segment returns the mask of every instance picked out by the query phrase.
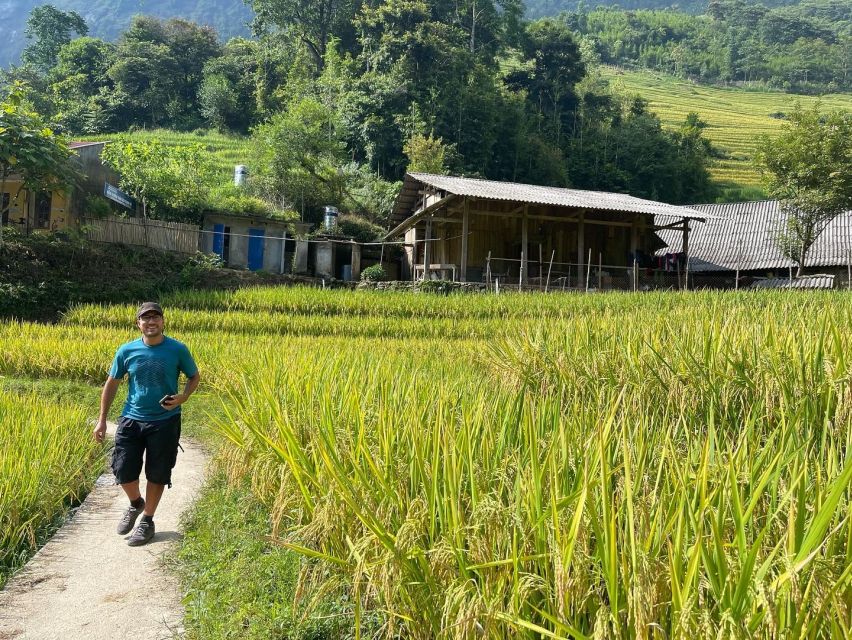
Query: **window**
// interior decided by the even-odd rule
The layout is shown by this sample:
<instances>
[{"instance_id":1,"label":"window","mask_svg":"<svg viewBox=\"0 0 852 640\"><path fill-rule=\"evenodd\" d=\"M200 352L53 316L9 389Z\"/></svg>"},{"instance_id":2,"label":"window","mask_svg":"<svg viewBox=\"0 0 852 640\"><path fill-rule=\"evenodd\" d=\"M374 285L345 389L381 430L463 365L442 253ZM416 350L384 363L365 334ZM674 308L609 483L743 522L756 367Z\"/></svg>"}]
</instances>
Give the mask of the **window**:
<instances>
[{"instance_id":1,"label":"window","mask_svg":"<svg viewBox=\"0 0 852 640\"><path fill-rule=\"evenodd\" d=\"M50 228L51 208L52 195L51 192L44 191L37 193L35 204L35 228L42 229Z\"/></svg>"}]
</instances>

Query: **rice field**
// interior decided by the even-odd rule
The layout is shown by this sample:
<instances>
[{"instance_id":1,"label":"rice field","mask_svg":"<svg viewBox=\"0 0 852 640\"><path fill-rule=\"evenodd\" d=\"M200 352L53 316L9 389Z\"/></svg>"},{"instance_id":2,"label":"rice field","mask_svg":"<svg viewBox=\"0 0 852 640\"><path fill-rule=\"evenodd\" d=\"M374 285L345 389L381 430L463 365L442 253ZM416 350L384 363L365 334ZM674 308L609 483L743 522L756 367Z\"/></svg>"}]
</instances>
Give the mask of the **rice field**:
<instances>
[{"instance_id":1,"label":"rice field","mask_svg":"<svg viewBox=\"0 0 852 640\"><path fill-rule=\"evenodd\" d=\"M0 531L0 588L11 570L21 565L43 539L46 532L71 503L79 501L88 491L94 479L93 475L103 449L91 439L89 418L82 409L45 400L31 393L23 394L3 392L0 396Z\"/></svg>"},{"instance_id":2,"label":"rice field","mask_svg":"<svg viewBox=\"0 0 852 640\"><path fill-rule=\"evenodd\" d=\"M234 485L249 480L253 493L268 509L272 540L304 557L296 607L307 617L324 594L344 588L349 594L343 611L356 638L843 638L852 634L852 310L847 292L714 292L577 295L436 296L424 294L262 288L223 293L182 293L165 300L167 332L191 345L208 389L220 393L223 406L209 418L220 442L219 459ZM0 373L100 381L118 344L133 337L132 307L75 307L57 326L13 323L0 327Z\"/></svg>"},{"instance_id":3,"label":"rice field","mask_svg":"<svg viewBox=\"0 0 852 640\"><path fill-rule=\"evenodd\" d=\"M730 185L755 188L761 187L759 175L751 164L756 146L755 138L762 134L775 135L783 121L771 114L789 113L798 99L807 108L819 100L824 110L843 109L852 111L852 94L833 94L820 97L802 96L773 91L751 91L733 87L729 88L702 85L663 74L646 71L628 71L612 68L604 68L604 74L615 88L640 95L648 101L650 109L658 114L664 126L675 128L681 124L688 113L694 111L708 124L705 134L708 139L726 154L726 158L716 160L710 172L714 179Z\"/></svg>"}]
</instances>

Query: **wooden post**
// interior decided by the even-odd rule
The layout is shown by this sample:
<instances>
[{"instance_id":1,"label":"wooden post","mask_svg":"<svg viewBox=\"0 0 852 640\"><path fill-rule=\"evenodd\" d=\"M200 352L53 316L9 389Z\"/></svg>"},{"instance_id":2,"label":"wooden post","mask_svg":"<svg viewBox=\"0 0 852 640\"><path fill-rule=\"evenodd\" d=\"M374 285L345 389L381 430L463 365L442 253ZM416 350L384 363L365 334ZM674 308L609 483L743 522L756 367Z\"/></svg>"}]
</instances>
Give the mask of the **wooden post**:
<instances>
[{"instance_id":1,"label":"wooden post","mask_svg":"<svg viewBox=\"0 0 852 640\"><path fill-rule=\"evenodd\" d=\"M540 284L542 271L543 267L542 248L542 244L540 242L538 246L539 252L539 257L537 274L539 287L540 289Z\"/></svg>"},{"instance_id":2,"label":"wooden post","mask_svg":"<svg viewBox=\"0 0 852 640\"><path fill-rule=\"evenodd\" d=\"M522 292L522 288L525 275L525 268L524 270L525 263L525 254L523 250L521 253L519 280L518 290Z\"/></svg>"},{"instance_id":3,"label":"wooden post","mask_svg":"<svg viewBox=\"0 0 852 640\"><path fill-rule=\"evenodd\" d=\"M403 271L402 278L414 280L417 246L417 232L416 225L406 230L404 238L404 248L405 258L403 262Z\"/></svg>"},{"instance_id":4,"label":"wooden post","mask_svg":"<svg viewBox=\"0 0 852 640\"><path fill-rule=\"evenodd\" d=\"M741 239L738 243L738 251L736 271L735 280L735 291L739 290L738 289L740 273L741 261L741 249L742 243Z\"/></svg>"},{"instance_id":5,"label":"wooden post","mask_svg":"<svg viewBox=\"0 0 852 640\"><path fill-rule=\"evenodd\" d=\"M788 281L791 285L792 283L793 278L792 273L792 264L788 265Z\"/></svg>"},{"instance_id":6,"label":"wooden post","mask_svg":"<svg viewBox=\"0 0 852 640\"><path fill-rule=\"evenodd\" d=\"M550 277L552 268L553 261L555 256L555 248L552 252L552 253L548 270L545 288L545 293L547 293L549 286Z\"/></svg>"},{"instance_id":7,"label":"wooden post","mask_svg":"<svg viewBox=\"0 0 852 640\"><path fill-rule=\"evenodd\" d=\"M847 254L847 290L852 290L852 253Z\"/></svg>"},{"instance_id":8,"label":"wooden post","mask_svg":"<svg viewBox=\"0 0 852 640\"><path fill-rule=\"evenodd\" d=\"M636 215L631 222L630 233L630 249L631 253L635 256L639 246L638 218L640 216Z\"/></svg>"},{"instance_id":9,"label":"wooden post","mask_svg":"<svg viewBox=\"0 0 852 640\"><path fill-rule=\"evenodd\" d=\"M491 255L491 251L489 251L487 255L486 262L486 285L490 290L491 282L491 269L490 265Z\"/></svg>"},{"instance_id":10,"label":"wooden post","mask_svg":"<svg viewBox=\"0 0 852 640\"><path fill-rule=\"evenodd\" d=\"M585 291L588 292L589 288L590 271L591 259L591 255L592 251L590 247L588 253L587 268L586 272L585 285Z\"/></svg>"},{"instance_id":11,"label":"wooden post","mask_svg":"<svg viewBox=\"0 0 852 640\"><path fill-rule=\"evenodd\" d=\"M431 259L431 222L427 220L425 227L424 264L423 275L423 279L427 280L428 271Z\"/></svg>"},{"instance_id":12,"label":"wooden post","mask_svg":"<svg viewBox=\"0 0 852 640\"><path fill-rule=\"evenodd\" d=\"M521 257L521 270L520 285L524 284L524 280L528 277L527 273L528 273L526 262L529 253L528 250L528 205L524 205L522 224L522 234Z\"/></svg>"},{"instance_id":13,"label":"wooden post","mask_svg":"<svg viewBox=\"0 0 852 640\"><path fill-rule=\"evenodd\" d=\"M469 210L468 199L464 198L464 206L462 224L461 254L460 275L460 282L467 282L468 245L469 225Z\"/></svg>"},{"instance_id":14,"label":"wooden post","mask_svg":"<svg viewBox=\"0 0 852 640\"><path fill-rule=\"evenodd\" d=\"M578 288L583 287L583 278L581 266L583 263L585 258L584 237L584 211L579 214L578 224L577 247L578 279Z\"/></svg>"},{"instance_id":15,"label":"wooden post","mask_svg":"<svg viewBox=\"0 0 852 640\"><path fill-rule=\"evenodd\" d=\"M598 290L602 290L602 273L601 275L602 267L602 254L603 253L599 252L598 276Z\"/></svg>"},{"instance_id":16,"label":"wooden post","mask_svg":"<svg viewBox=\"0 0 852 640\"><path fill-rule=\"evenodd\" d=\"M684 290L688 290L689 262L689 221L687 218L683 218L683 248L682 246L685 262L685 269Z\"/></svg>"}]
</instances>

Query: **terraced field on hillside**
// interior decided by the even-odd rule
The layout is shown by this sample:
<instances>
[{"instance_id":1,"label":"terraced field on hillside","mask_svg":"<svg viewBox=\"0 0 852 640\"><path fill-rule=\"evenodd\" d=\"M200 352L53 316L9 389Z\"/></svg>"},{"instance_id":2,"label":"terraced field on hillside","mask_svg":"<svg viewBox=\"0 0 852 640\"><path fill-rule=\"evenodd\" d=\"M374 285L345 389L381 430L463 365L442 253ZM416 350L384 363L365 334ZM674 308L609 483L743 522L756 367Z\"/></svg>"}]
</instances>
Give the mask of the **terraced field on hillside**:
<instances>
[{"instance_id":1,"label":"terraced field on hillside","mask_svg":"<svg viewBox=\"0 0 852 640\"><path fill-rule=\"evenodd\" d=\"M820 99L824 109L852 109L852 94L832 94L820 98L767 91L762 92L733 88L711 87L649 71L627 71L606 67L604 73L614 88L642 95L666 126L678 126L692 110L696 112L709 124L705 134L727 157L717 160L712 172L714 178L730 186L760 188L760 178L751 163L757 135L766 133L770 135L778 131L783 121L770 114L789 113L797 99L808 106Z\"/></svg>"},{"instance_id":2,"label":"terraced field on hillside","mask_svg":"<svg viewBox=\"0 0 852 640\"><path fill-rule=\"evenodd\" d=\"M110 134L99 136L93 136L86 139L95 141L106 140L112 140L119 136L137 140L145 140L158 139L168 144L188 146L197 144L201 144L211 155L213 164L216 170L221 173L224 182L233 179L234 166L238 164L247 164L249 156L250 140L246 137L224 135L216 132L205 132L200 134L179 132L163 129L133 131L132 133Z\"/></svg>"}]
</instances>

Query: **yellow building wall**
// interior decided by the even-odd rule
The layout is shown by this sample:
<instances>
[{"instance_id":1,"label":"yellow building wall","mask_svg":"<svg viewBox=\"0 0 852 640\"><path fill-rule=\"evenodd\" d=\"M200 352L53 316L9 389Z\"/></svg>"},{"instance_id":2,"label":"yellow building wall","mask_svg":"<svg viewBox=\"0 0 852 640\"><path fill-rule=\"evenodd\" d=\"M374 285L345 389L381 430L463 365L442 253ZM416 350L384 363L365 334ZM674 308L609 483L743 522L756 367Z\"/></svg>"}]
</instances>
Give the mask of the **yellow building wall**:
<instances>
[{"instance_id":1,"label":"yellow building wall","mask_svg":"<svg viewBox=\"0 0 852 640\"><path fill-rule=\"evenodd\" d=\"M49 223L47 227L36 227L37 217L35 211L34 196L26 189L20 189L21 180L7 179L3 191L9 195L10 207L7 216L9 225L22 229L35 230L40 229L54 231L69 228L73 223L73 218L70 206L70 195L65 191L51 191L51 199ZM21 223L23 217L25 222Z\"/></svg>"}]
</instances>

